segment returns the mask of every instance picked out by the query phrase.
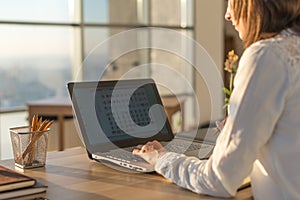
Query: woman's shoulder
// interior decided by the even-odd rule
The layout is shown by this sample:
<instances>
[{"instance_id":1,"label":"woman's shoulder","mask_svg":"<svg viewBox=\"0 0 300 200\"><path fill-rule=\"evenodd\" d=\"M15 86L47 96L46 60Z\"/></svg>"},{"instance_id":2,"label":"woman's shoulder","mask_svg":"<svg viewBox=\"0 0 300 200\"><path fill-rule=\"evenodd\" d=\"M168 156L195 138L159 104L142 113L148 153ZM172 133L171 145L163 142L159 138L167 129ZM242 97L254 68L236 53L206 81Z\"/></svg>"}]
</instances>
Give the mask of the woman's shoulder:
<instances>
[{"instance_id":1,"label":"woman's shoulder","mask_svg":"<svg viewBox=\"0 0 300 200\"><path fill-rule=\"evenodd\" d=\"M268 52L274 54L279 58L290 61L294 63L300 63L300 36L288 29L283 31L279 34L271 38L265 39L254 43L247 48L244 53L249 55L250 54L255 54L264 53Z\"/></svg>"},{"instance_id":2,"label":"woman's shoulder","mask_svg":"<svg viewBox=\"0 0 300 200\"><path fill-rule=\"evenodd\" d=\"M266 39L261 40L256 42L249 46L249 48L255 48L253 49L262 48L272 48L281 46L285 47L290 46L294 46L299 48L300 39L300 35L296 33L289 29L285 29L278 34L273 37Z\"/></svg>"}]
</instances>

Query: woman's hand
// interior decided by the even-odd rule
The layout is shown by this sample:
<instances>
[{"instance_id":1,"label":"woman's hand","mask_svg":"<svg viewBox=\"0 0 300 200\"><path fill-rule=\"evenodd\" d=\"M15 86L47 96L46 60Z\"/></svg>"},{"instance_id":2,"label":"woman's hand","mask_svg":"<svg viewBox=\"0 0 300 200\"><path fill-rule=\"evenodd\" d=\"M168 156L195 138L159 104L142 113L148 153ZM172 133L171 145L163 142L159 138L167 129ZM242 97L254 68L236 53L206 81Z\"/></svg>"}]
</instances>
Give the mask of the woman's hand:
<instances>
[{"instance_id":1,"label":"woman's hand","mask_svg":"<svg viewBox=\"0 0 300 200\"><path fill-rule=\"evenodd\" d=\"M166 151L163 147L158 141L155 140L151 142L148 142L144 145L138 145L136 149L133 150L133 154L141 157L146 161L152 165L155 165L158 159L159 158L166 153Z\"/></svg>"}]
</instances>

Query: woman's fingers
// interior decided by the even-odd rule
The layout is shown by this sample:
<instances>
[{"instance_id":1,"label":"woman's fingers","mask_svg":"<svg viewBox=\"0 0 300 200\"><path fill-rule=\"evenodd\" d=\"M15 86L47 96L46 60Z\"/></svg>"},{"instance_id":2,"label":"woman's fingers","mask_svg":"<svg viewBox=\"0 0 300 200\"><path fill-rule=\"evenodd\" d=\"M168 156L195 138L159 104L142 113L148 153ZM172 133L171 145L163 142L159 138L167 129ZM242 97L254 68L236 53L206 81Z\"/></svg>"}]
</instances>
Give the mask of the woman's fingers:
<instances>
[{"instance_id":1,"label":"woman's fingers","mask_svg":"<svg viewBox=\"0 0 300 200\"><path fill-rule=\"evenodd\" d=\"M134 148L137 149L141 149L143 145L138 145Z\"/></svg>"},{"instance_id":2,"label":"woman's fingers","mask_svg":"<svg viewBox=\"0 0 300 200\"><path fill-rule=\"evenodd\" d=\"M155 147L153 148L158 150L162 148L163 148L163 147L158 141L154 140L155 141L150 141L145 144L146 145Z\"/></svg>"},{"instance_id":3,"label":"woman's fingers","mask_svg":"<svg viewBox=\"0 0 300 200\"><path fill-rule=\"evenodd\" d=\"M137 154L149 152L156 150L161 150L163 147L158 141L154 140L155 141L150 141L148 142L144 145L137 145L133 152Z\"/></svg>"},{"instance_id":4,"label":"woman's fingers","mask_svg":"<svg viewBox=\"0 0 300 200\"><path fill-rule=\"evenodd\" d=\"M134 149L132 153L135 155L137 155L143 158L144 160L153 165L155 165L156 162L159 157L160 156L165 154L166 152L163 148L163 146L157 141L151 141L153 142L148 142L144 145L139 145Z\"/></svg>"},{"instance_id":5,"label":"woman's fingers","mask_svg":"<svg viewBox=\"0 0 300 200\"><path fill-rule=\"evenodd\" d=\"M154 151L154 149L153 145L142 145L142 147L140 148L135 148L133 151L134 154L140 154L149 152Z\"/></svg>"},{"instance_id":6,"label":"woman's fingers","mask_svg":"<svg viewBox=\"0 0 300 200\"><path fill-rule=\"evenodd\" d=\"M137 155L141 157L146 161L152 165L156 165L155 164L158 158L158 151L153 149L152 150L140 149L142 150L136 149L134 149L133 152L134 155Z\"/></svg>"},{"instance_id":7,"label":"woman's fingers","mask_svg":"<svg viewBox=\"0 0 300 200\"><path fill-rule=\"evenodd\" d=\"M147 145L143 145L141 149L142 152L144 153L149 152L154 150L154 148L152 144L145 144Z\"/></svg>"},{"instance_id":8,"label":"woman's fingers","mask_svg":"<svg viewBox=\"0 0 300 200\"><path fill-rule=\"evenodd\" d=\"M163 148L162 144L156 140L155 139L152 143L152 144L154 147L154 148L158 150Z\"/></svg>"},{"instance_id":9,"label":"woman's fingers","mask_svg":"<svg viewBox=\"0 0 300 200\"><path fill-rule=\"evenodd\" d=\"M134 149L133 152L134 155L139 155L140 153L140 149Z\"/></svg>"},{"instance_id":10,"label":"woman's fingers","mask_svg":"<svg viewBox=\"0 0 300 200\"><path fill-rule=\"evenodd\" d=\"M134 149L132 153L135 155L138 155L144 158L145 158L145 155L147 158L146 154L151 153L155 151L156 151L154 147L151 143L148 143L144 145L138 145L137 148ZM149 160L149 159L150 158L146 159Z\"/></svg>"}]
</instances>

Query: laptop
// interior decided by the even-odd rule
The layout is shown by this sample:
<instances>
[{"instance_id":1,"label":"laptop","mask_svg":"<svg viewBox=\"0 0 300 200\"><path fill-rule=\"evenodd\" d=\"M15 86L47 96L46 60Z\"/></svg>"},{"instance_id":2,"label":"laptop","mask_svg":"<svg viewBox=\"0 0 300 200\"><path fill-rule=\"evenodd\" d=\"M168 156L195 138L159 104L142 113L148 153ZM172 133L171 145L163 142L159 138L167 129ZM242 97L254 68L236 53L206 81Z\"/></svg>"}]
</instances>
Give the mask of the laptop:
<instances>
[{"instance_id":1,"label":"laptop","mask_svg":"<svg viewBox=\"0 0 300 200\"><path fill-rule=\"evenodd\" d=\"M177 133L175 137L168 120L156 85L153 79L131 79L129 80L97 81L87 82L70 82L67 84L72 103L73 109L83 142L87 151L89 158L100 162L111 163L118 166L132 170L143 172L150 172L154 171L153 167L140 157L132 154L132 150L138 145L154 140L160 141L168 151L172 151L198 157L201 159L207 159L213 150L216 138L209 140L205 140L205 135L207 131L202 129L188 132Z\"/></svg>"}]
</instances>

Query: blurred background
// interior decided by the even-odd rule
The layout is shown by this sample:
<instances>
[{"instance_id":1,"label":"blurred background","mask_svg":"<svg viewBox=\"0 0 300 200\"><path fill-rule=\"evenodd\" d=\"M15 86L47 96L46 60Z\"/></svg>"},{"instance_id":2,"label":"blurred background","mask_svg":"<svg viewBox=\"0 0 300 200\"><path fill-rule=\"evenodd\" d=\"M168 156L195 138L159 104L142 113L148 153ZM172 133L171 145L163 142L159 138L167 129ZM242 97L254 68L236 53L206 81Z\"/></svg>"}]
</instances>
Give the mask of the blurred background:
<instances>
[{"instance_id":1,"label":"blurred background","mask_svg":"<svg viewBox=\"0 0 300 200\"><path fill-rule=\"evenodd\" d=\"M0 104L0 159L12 158L12 153L9 132L9 128L29 124L28 103L46 99L61 99L68 98L66 83L73 80L96 80L95 71L102 67L107 67L103 79L119 79L123 74L137 66L149 63L159 63L172 68L185 77L192 86L193 90L186 90L181 83L176 82L176 77L171 77L158 70L149 69L142 72L141 77L150 77L156 79L165 77L177 87L177 91L170 91L166 88L159 88L161 96L168 98L175 96L184 98L184 103L180 100L179 112L174 112L174 119L171 119L174 132L193 128L198 125L205 126L211 122L210 98L207 87L201 76L196 73L192 65L182 58L169 52L157 49L142 49L129 52L110 62L108 66L103 66L108 55L97 55L98 60L91 60L88 68L81 69L82 62L97 45L117 33L135 28L151 27L166 28L173 30L192 38L204 47L213 60L226 84L226 74L223 70L225 57L229 50L234 49L240 56L243 50L241 42L230 23L225 21L224 16L227 4L225 1L196 0L25 0L0 0ZM64 118L64 133L63 137L64 149L81 145L72 117L68 116ZM50 116L56 121L52 128L49 143L49 150L58 150L61 137L58 133L60 128L56 116ZM223 99L223 94L220 90L219 100L216 106L218 110L217 118L224 118ZM142 42L151 45L151 33L136 39L136 43ZM196 103L200 105L201 112L199 121L195 121L197 114L194 108ZM184 51L193 52L193 46L182 43L181 47ZM196 90L197 100L192 96Z\"/></svg>"}]
</instances>

